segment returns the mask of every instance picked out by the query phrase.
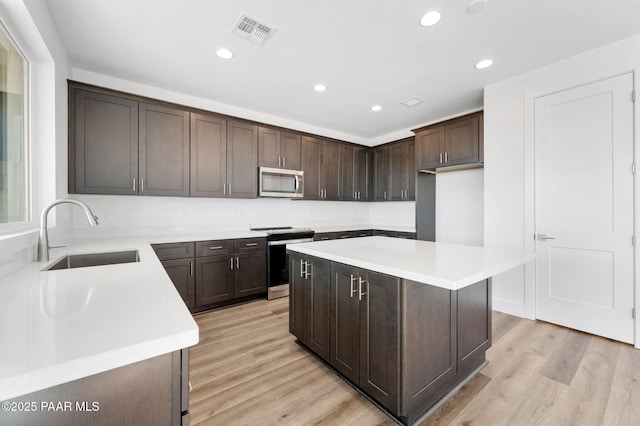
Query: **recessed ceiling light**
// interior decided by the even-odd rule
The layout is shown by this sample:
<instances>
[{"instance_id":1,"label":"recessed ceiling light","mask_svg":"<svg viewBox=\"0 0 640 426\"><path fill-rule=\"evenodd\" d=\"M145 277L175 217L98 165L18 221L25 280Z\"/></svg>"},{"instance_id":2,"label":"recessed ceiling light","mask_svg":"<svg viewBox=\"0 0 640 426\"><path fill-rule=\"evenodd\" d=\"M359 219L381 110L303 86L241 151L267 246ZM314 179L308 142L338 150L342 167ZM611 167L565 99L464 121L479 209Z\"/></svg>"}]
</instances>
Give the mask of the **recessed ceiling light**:
<instances>
[{"instance_id":1,"label":"recessed ceiling light","mask_svg":"<svg viewBox=\"0 0 640 426\"><path fill-rule=\"evenodd\" d=\"M427 13L420 19L420 25L424 26L425 27L429 27L434 25L438 23L441 19L441 15L439 12L435 11L431 11Z\"/></svg>"},{"instance_id":2,"label":"recessed ceiling light","mask_svg":"<svg viewBox=\"0 0 640 426\"><path fill-rule=\"evenodd\" d=\"M382 110L382 106L378 105L375 105L371 107L371 110L375 112L381 111Z\"/></svg>"},{"instance_id":3,"label":"recessed ceiling light","mask_svg":"<svg viewBox=\"0 0 640 426\"><path fill-rule=\"evenodd\" d=\"M234 57L233 53L229 50L225 48L221 48L216 51L217 56L223 59L230 59Z\"/></svg>"},{"instance_id":4,"label":"recessed ceiling light","mask_svg":"<svg viewBox=\"0 0 640 426\"><path fill-rule=\"evenodd\" d=\"M475 65L476 70L477 69L483 69L488 67L492 65L493 64L493 60L489 59L484 59L480 61Z\"/></svg>"},{"instance_id":5,"label":"recessed ceiling light","mask_svg":"<svg viewBox=\"0 0 640 426\"><path fill-rule=\"evenodd\" d=\"M326 91L326 86L322 84L317 84L314 86L314 90L317 92L322 92Z\"/></svg>"}]
</instances>

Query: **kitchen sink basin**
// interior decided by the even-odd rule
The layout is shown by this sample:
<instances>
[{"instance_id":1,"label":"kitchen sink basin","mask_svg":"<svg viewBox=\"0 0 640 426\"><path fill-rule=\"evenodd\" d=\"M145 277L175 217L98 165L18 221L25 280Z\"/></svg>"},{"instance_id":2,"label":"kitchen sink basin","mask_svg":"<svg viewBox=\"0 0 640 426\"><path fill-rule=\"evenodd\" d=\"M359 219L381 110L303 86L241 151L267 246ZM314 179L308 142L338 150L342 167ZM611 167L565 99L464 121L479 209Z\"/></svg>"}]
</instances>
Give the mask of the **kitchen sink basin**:
<instances>
[{"instance_id":1,"label":"kitchen sink basin","mask_svg":"<svg viewBox=\"0 0 640 426\"><path fill-rule=\"evenodd\" d=\"M76 254L64 256L44 270L56 270L78 268L108 265L138 262L140 262L138 250L130 250L128 251L106 252L98 253Z\"/></svg>"}]
</instances>

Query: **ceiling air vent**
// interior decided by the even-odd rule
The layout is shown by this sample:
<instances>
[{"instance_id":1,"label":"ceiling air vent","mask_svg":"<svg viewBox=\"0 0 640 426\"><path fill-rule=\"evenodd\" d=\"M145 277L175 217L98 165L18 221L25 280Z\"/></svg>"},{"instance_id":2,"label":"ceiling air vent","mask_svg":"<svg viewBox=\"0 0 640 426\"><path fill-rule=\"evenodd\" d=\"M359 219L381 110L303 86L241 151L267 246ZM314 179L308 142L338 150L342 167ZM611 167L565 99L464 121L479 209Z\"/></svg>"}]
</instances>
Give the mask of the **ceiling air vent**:
<instances>
[{"instance_id":1,"label":"ceiling air vent","mask_svg":"<svg viewBox=\"0 0 640 426\"><path fill-rule=\"evenodd\" d=\"M402 104L408 107L412 107L420 104L424 102L423 100L417 97L412 97L401 102L401 104Z\"/></svg>"},{"instance_id":2,"label":"ceiling air vent","mask_svg":"<svg viewBox=\"0 0 640 426\"><path fill-rule=\"evenodd\" d=\"M267 25L259 21L244 14L242 14L231 32L258 45L263 46L276 31L276 28Z\"/></svg>"}]
</instances>

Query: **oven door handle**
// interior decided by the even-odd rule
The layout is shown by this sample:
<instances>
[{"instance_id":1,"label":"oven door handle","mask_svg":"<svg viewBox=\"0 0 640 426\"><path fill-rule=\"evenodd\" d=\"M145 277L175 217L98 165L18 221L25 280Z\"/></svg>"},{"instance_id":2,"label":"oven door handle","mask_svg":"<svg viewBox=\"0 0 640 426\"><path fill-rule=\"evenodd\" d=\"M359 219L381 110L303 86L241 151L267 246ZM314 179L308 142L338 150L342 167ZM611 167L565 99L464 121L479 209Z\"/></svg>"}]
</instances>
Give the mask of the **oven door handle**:
<instances>
[{"instance_id":1,"label":"oven door handle","mask_svg":"<svg viewBox=\"0 0 640 426\"><path fill-rule=\"evenodd\" d=\"M299 239L286 240L274 241L270 241L266 244L269 246L274 246L290 244L307 242L311 242L314 240L311 238L303 238Z\"/></svg>"}]
</instances>

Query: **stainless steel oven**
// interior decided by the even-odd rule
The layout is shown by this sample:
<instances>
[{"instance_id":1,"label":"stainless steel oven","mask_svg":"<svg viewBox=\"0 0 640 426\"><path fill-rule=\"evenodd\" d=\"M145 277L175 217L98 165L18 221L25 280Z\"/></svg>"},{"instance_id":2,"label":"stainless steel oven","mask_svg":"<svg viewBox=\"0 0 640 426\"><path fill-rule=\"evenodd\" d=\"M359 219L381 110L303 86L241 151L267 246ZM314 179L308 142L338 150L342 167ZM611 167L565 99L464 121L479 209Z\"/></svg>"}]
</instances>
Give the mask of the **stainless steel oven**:
<instances>
[{"instance_id":1,"label":"stainless steel oven","mask_svg":"<svg viewBox=\"0 0 640 426\"><path fill-rule=\"evenodd\" d=\"M278 228L253 228L253 230L260 231L267 233L267 254L268 276L268 291L267 295L269 300L289 295L289 262L285 247L289 244L308 242L313 242L314 230L288 227L280 227Z\"/></svg>"}]
</instances>

